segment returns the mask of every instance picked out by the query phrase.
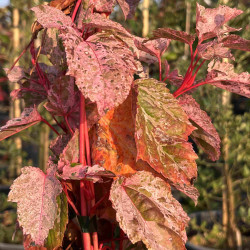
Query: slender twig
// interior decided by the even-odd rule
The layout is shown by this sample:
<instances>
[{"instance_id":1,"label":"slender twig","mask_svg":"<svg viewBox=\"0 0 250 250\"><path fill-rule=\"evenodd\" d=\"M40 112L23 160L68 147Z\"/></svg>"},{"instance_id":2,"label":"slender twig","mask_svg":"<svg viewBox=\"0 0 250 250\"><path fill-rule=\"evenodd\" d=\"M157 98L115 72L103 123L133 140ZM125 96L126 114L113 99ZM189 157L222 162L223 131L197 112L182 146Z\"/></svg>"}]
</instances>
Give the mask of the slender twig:
<instances>
[{"instance_id":1,"label":"slender twig","mask_svg":"<svg viewBox=\"0 0 250 250\"><path fill-rule=\"evenodd\" d=\"M56 129L45 119L41 117L41 121L48 125L58 136L60 135Z\"/></svg>"}]
</instances>

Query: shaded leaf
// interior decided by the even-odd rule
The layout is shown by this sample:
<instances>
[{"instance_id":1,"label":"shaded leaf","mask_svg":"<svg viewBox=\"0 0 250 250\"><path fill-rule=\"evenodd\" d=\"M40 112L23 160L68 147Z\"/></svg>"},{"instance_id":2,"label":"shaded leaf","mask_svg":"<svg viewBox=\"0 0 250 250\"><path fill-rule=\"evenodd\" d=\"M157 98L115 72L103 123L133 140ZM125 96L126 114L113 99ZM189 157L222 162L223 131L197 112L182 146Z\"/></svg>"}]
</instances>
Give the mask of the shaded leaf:
<instances>
[{"instance_id":1,"label":"shaded leaf","mask_svg":"<svg viewBox=\"0 0 250 250\"><path fill-rule=\"evenodd\" d=\"M55 115L62 116L64 116L70 113L75 107L79 105L79 98L78 91L77 93L74 89L75 86L73 77L63 75L57 78L52 84L48 92L48 102L44 105L47 110L51 113Z\"/></svg>"},{"instance_id":2,"label":"shaded leaf","mask_svg":"<svg viewBox=\"0 0 250 250\"><path fill-rule=\"evenodd\" d=\"M23 229L23 234L30 234L32 240L38 245L44 245L44 240L48 237L49 230L53 228L56 217L57 209L57 204L56 200L57 196L61 193L62 189L60 183L55 176L55 171L52 167L47 170L47 174L44 174L40 169L33 167L25 167L21 169L22 173L20 177L15 180L11 187L11 190L8 197L8 201L17 202L17 206L18 220L20 225Z\"/></svg>"},{"instance_id":3,"label":"shaded leaf","mask_svg":"<svg viewBox=\"0 0 250 250\"><path fill-rule=\"evenodd\" d=\"M33 108L25 108L20 117L21 118L13 118L13 119L8 121L5 125L0 128L0 141L23 130L27 128L36 124L42 120L42 119L36 108L35 107Z\"/></svg>"},{"instance_id":4,"label":"shaded leaf","mask_svg":"<svg viewBox=\"0 0 250 250\"><path fill-rule=\"evenodd\" d=\"M221 5L217 8L206 8L202 6L197 3L196 8L196 30L199 40L201 41L212 38L212 37L219 36L228 32L235 31L239 30L238 29L234 29L230 27L224 26L225 23L243 13L244 12L235 8L231 8L227 6L223 6Z\"/></svg>"},{"instance_id":5,"label":"shaded leaf","mask_svg":"<svg viewBox=\"0 0 250 250\"><path fill-rule=\"evenodd\" d=\"M64 234L66 230L66 227L68 223L68 207L66 195L62 192L57 198L57 211L56 218L55 220L53 229L50 229L49 232L47 240L45 245L48 250L54 250L54 249L62 246L63 238L64 238Z\"/></svg>"},{"instance_id":6,"label":"shaded leaf","mask_svg":"<svg viewBox=\"0 0 250 250\"><path fill-rule=\"evenodd\" d=\"M14 83L19 81L21 79L27 77L28 74L27 73L24 69L24 68L19 66L15 66L8 74L9 75L7 75L10 82L14 82ZM8 72L8 69L5 69L6 73Z\"/></svg>"},{"instance_id":7,"label":"shaded leaf","mask_svg":"<svg viewBox=\"0 0 250 250\"><path fill-rule=\"evenodd\" d=\"M186 94L179 97L178 100L180 104L188 116L191 122L197 129L192 132L191 137L198 146L200 146L205 153L208 154L209 158L214 161L218 160L220 156L220 138L215 128L212 123L210 118L205 111L204 111L200 109L200 105L192 98L192 96Z\"/></svg>"},{"instance_id":8,"label":"shaded leaf","mask_svg":"<svg viewBox=\"0 0 250 250\"><path fill-rule=\"evenodd\" d=\"M53 29L47 29L46 34L43 41L41 50L41 54L42 54L46 55L53 65L57 66L62 70L68 69L67 68L66 56L65 51L62 42L59 37L58 30L51 28Z\"/></svg>"},{"instance_id":9,"label":"shaded leaf","mask_svg":"<svg viewBox=\"0 0 250 250\"><path fill-rule=\"evenodd\" d=\"M183 210L179 202L172 197L171 188L166 182L161 179L154 176L150 172L141 171L128 178L121 177L112 184L110 196L113 206L117 213L117 221L119 222L120 226L127 235L131 242L135 243L142 240L149 250L163 250L167 249L171 250L181 249L185 249L185 243L187 239L185 228L187 226L189 219L187 215Z\"/></svg>"},{"instance_id":10,"label":"shaded leaf","mask_svg":"<svg viewBox=\"0 0 250 250\"><path fill-rule=\"evenodd\" d=\"M79 130L75 130L74 134L70 140L69 141L66 147L64 148L62 153L60 154L60 158L58 164L58 169L60 174L62 172L64 167L66 166L70 166L73 163L79 163Z\"/></svg>"},{"instance_id":11,"label":"shaded leaf","mask_svg":"<svg viewBox=\"0 0 250 250\"><path fill-rule=\"evenodd\" d=\"M130 94L126 100L118 107L110 111L104 116L100 120L95 128L92 132L93 136L90 136L93 138L92 147L91 151L92 153L93 164L97 164L114 173L119 176L120 175L129 175L136 172L138 170L150 170L148 164L140 160L136 162L136 146L134 138L134 127L132 111L132 94Z\"/></svg>"},{"instance_id":12,"label":"shaded leaf","mask_svg":"<svg viewBox=\"0 0 250 250\"><path fill-rule=\"evenodd\" d=\"M70 139L70 135L61 135L59 136L53 140L51 142L49 147L51 150L55 155L55 156L59 156L63 151L63 150L67 145Z\"/></svg>"},{"instance_id":13,"label":"shaded leaf","mask_svg":"<svg viewBox=\"0 0 250 250\"><path fill-rule=\"evenodd\" d=\"M223 44L218 42L217 40L214 40L200 45L199 44L197 48L198 50L198 56L204 59L209 60L220 58L227 58L235 60L229 49L223 46Z\"/></svg>"},{"instance_id":14,"label":"shaded leaf","mask_svg":"<svg viewBox=\"0 0 250 250\"><path fill-rule=\"evenodd\" d=\"M166 38L179 41L186 43L190 45L194 42L196 36L195 35L191 35L185 32L181 31L174 30L170 28L158 28L157 30L153 31L154 36L158 38Z\"/></svg>"},{"instance_id":15,"label":"shaded leaf","mask_svg":"<svg viewBox=\"0 0 250 250\"><path fill-rule=\"evenodd\" d=\"M125 19L130 18L132 18L134 14L138 4L140 0L117 0L117 1L121 8L125 17Z\"/></svg>"},{"instance_id":16,"label":"shaded leaf","mask_svg":"<svg viewBox=\"0 0 250 250\"><path fill-rule=\"evenodd\" d=\"M197 167L195 161L198 157L193 150L192 145L187 141L188 137L195 128L190 123L186 114L176 100L165 86L165 84L153 79L135 80L135 85L138 91L137 104L136 124L135 137L137 149L137 159L141 159L147 162L150 166L169 180L172 185L192 198L196 202L198 196L198 192L193 186L193 181L191 181L197 177Z\"/></svg>"},{"instance_id":17,"label":"shaded leaf","mask_svg":"<svg viewBox=\"0 0 250 250\"><path fill-rule=\"evenodd\" d=\"M250 97L250 75L248 72L244 72L240 74L235 73L234 70L234 66L231 64L226 62L212 61L211 61L208 66L208 73L205 81L215 86L243 96Z\"/></svg>"},{"instance_id":18,"label":"shaded leaf","mask_svg":"<svg viewBox=\"0 0 250 250\"><path fill-rule=\"evenodd\" d=\"M76 84L85 97L89 98L92 102L96 102L99 114L102 115L110 109L122 103L126 98L129 93L133 79L133 75L136 71L135 61L132 52L126 47L122 45L122 42L117 39L112 35L106 35L103 33L94 35L90 37L85 41L81 39L78 33L74 34L68 32L68 29L63 31L62 36L66 50L67 58L69 69L68 74L76 78Z\"/></svg>"},{"instance_id":19,"label":"shaded leaf","mask_svg":"<svg viewBox=\"0 0 250 250\"><path fill-rule=\"evenodd\" d=\"M107 13L111 13L113 10L113 8L116 2L115 0L97 0L99 1L94 0L90 0L89 3L89 5L93 5L96 11L103 13L103 12Z\"/></svg>"},{"instance_id":20,"label":"shaded leaf","mask_svg":"<svg viewBox=\"0 0 250 250\"><path fill-rule=\"evenodd\" d=\"M222 39L222 42L224 46L232 49L237 49L245 51L250 51L250 40L247 40L237 35L229 35Z\"/></svg>"}]
</instances>

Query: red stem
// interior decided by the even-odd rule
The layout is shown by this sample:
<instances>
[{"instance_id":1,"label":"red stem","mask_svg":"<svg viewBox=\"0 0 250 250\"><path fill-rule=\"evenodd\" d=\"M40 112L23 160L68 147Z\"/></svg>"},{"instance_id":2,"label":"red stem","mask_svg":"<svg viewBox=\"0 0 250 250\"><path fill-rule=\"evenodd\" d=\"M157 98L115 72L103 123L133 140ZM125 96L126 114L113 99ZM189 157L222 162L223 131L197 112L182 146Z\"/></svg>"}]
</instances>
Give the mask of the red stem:
<instances>
[{"instance_id":1,"label":"red stem","mask_svg":"<svg viewBox=\"0 0 250 250\"><path fill-rule=\"evenodd\" d=\"M158 56L159 70L159 80L162 81L162 67L161 58L162 57Z\"/></svg>"},{"instance_id":2,"label":"red stem","mask_svg":"<svg viewBox=\"0 0 250 250\"><path fill-rule=\"evenodd\" d=\"M76 4L71 18L72 22L74 22L77 12L82 1L83 0L78 0Z\"/></svg>"},{"instance_id":3,"label":"red stem","mask_svg":"<svg viewBox=\"0 0 250 250\"><path fill-rule=\"evenodd\" d=\"M65 115L64 118L65 121L69 131L70 131L71 137L74 133L71 127L70 126L68 119L68 115Z\"/></svg>"},{"instance_id":4,"label":"red stem","mask_svg":"<svg viewBox=\"0 0 250 250\"><path fill-rule=\"evenodd\" d=\"M83 95L81 93L80 96L80 121L79 134L80 132L79 139L79 144L80 164L81 162L84 166L86 165L85 152L85 120L85 99ZM85 186L84 182L82 179L80 182L80 187L81 207L81 215L83 216L87 216L87 206L84 192ZM90 234L88 233L82 233L82 238L83 242L84 250L91 250L91 245Z\"/></svg>"},{"instance_id":5,"label":"red stem","mask_svg":"<svg viewBox=\"0 0 250 250\"><path fill-rule=\"evenodd\" d=\"M41 117L41 121L47 124L58 136L60 135L54 127L50 124L49 123L47 120Z\"/></svg>"},{"instance_id":6,"label":"red stem","mask_svg":"<svg viewBox=\"0 0 250 250\"><path fill-rule=\"evenodd\" d=\"M54 115L52 115L52 117L55 121L58 126L61 127L62 130L66 133L67 133L67 129L65 128L64 124L59 123L57 119L56 119Z\"/></svg>"}]
</instances>

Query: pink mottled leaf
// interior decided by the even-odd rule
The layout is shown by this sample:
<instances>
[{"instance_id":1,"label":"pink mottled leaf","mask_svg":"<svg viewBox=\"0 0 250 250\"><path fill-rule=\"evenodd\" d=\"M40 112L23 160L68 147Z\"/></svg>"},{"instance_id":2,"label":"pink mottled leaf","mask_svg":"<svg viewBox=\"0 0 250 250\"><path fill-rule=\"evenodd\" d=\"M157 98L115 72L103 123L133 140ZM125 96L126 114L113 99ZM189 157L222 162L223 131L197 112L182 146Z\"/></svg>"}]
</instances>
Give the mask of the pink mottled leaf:
<instances>
[{"instance_id":1,"label":"pink mottled leaf","mask_svg":"<svg viewBox=\"0 0 250 250\"><path fill-rule=\"evenodd\" d=\"M234 66L231 64L226 62L212 61L211 61L208 66L208 73L206 79L207 82L215 86L243 96L250 97L250 75L248 72L244 72L240 74L235 73L234 70Z\"/></svg>"},{"instance_id":2,"label":"pink mottled leaf","mask_svg":"<svg viewBox=\"0 0 250 250\"><path fill-rule=\"evenodd\" d=\"M245 39L237 35L230 35L222 39L222 42L224 46L232 49L237 49L245 51L250 51L250 40Z\"/></svg>"},{"instance_id":3,"label":"pink mottled leaf","mask_svg":"<svg viewBox=\"0 0 250 250\"><path fill-rule=\"evenodd\" d=\"M74 81L73 77L67 76L61 76L55 80L50 87L49 91L48 92L48 101L45 105L45 108L51 113L55 115L62 116L66 115L71 112L71 110L75 108L78 104L79 98L78 91L77 93L74 89L75 85L74 86Z\"/></svg>"},{"instance_id":4,"label":"pink mottled leaf","mask_svg":"<svg viewBox=\"0 0 250 250\"><path fill-rule=\"evenodd\" d=\"M30 10L34 11L37 18L37 20L43 27L50 28L56 28L58 29L62 27L63 26L73 26L73 24L70 17L65 15L62 11L56 8L48 6L49 5L41 5L34 7Z\"/></svg>"},{"instance_id":5,"label":"pink mottled leaf","mask_svg":"<svg viewBox=\"0 0 250 250\"><path fill-rule=\"evenodd\" d=\"M217 58L227 58L235 60L229 49L223 46L223 44L218 42L217 40L214 40L200 45L197 47L198 51L198 55L202 58L206 60L211 60Z\"/></svg>"},{"instance_id":6,"label":"pink mottled leaf","mask_svg":"<svg viewBox=\"0 0 250 250\"><path fill-rule=\"evenodd\" d=\"M175 86L180 87L184 79L182 75L179 75L178 70L176 69L171 72L170 71L170 67L167 61L165 61L165 77L170 83L170 84Z\"/></svg>"},{"instance_id":7,"label":"pink mottled leaf","mask_svg":"<svg viewBox=\"0 0 250 250\"><path fill-rule=\"evenodd\" d=\"M8 75L7 75L10 82L15 82L13 83L17 82L23 78L27 77L28 75L26 71L25 71L23 67L17 66L15 66L9 73ZM5 69L6 73L8 72L8 69Z\"/></svg>"},{"instance_id":8,"label":"pink mottled leaf","mask_svg":"<svg viewBox=\"0 0 250 250\"><path fill-rule=\"evenodd\" d=\"M137 150L137 159L141 159L145 161L154 169L165 177L172 185L192 198L196 202L198 196L198 192L193 186L193 181L197 176L197 167L195 161L198 157L193 150L192 145L187 141L188 137L195 128L190 123L186 114L182 109L178 102L169 92L164 83L161 83L154 79L135 80L135 84L138 93L137 102L136 124L135 135Z\"/></svg>"},{"instance_id":9,"label":"pink mottled leaf","mask_svg":"<svg viewBox=\"0 0 250 250\"><path fill-rule=\"evenodd\" d=\"M234 31L238 30L230 27L224 26L225 23L243 13L244 12L235 8L231 8L227 6L223 6L221 5L217 8L206 8L202 6L197 3L196 14L196 30L199 40L203 41L204 40L209 39L216 36L219 36L228 32Z\"/></svg>"},{"instance_id":10,"label":"pink mottled leaf","mask_svg":"<svg viewBox=\"0 0 250 250\"><path fill-rule=\"evenodd\" d=\"M84 24L85 24L85 27L92 27L104 30L109 30L117 32L127 36L128 37L132 37L132 35L120 24L116 22L104 17L100 14L96 13L92 13L94 14L88 16L88 18Z\"/></svg>"},{"instance_id":11,"label":"pink mottled leaf","mask_svg":"<svg viewBox=\"0 0 250 250\"><path fill-rule=\"evenodd\" d=\"M90 0L89 3L89 5L93 5L96 11L99 12L104 13L102 12L109 13L113 12L113 9L116 2L116 0L97 0L99 1L94 0Z\"/></svg>"},{"instance_id":12,"label":"pink mottled leaf","mask_svg":"<svg viewBox=\"0 0 250 250\"><path fill-rule=\"evenodd\" d=\"M174 30L170 28L158 28L157 30L153 31L154 36L158 38L166 38L179 41L186 43L190 45L194 42L196 36L194 35L189 34L185 32L181 31Z\"/></svg>"},{"instance_id":13,"label":"pink mottled leaf","mask_svg":"<svg viewBox=\"0 0 250 250\"><path fill-rule=\"evenodd\" d=\"M121 8L125 17L125 19L130 18L132 18L134 14L138 4L140 0L117 0L117 1Z\"/></svg>"},{"instance_id":14,"label":"pink mottled leaf","mask_svg":"<svg viewBox=\"0 0 250 250\"><path fill-rule=\"evenodd\" d=\"M23 130L27 128L36 124L42 120L42 119L36 108L25 108L20 117L19 118L15 118L11 120L8 121L5 125L0 128L0 141Z\"/></svg>"},{"instance_id":15,"label":"pink mottled leaf","mask_svg":"<svg viewBox=\"0 0 250 250\"><path fill-rule=\"evenodd\" d=\"M121 41L112 35L103 33L96 34L90 37L84 42L79 33L70 33L67 29L63 31L62 36L66 50L68 66L69 68L68 74L76 78L76 84L82 93L93 102L97 102L97 108L100 115L102 115L110 109L122 103L128 95L133 81L133 75L137 70L132 52L127 47L123 46Z\"/></svg>"},{"instance_id":16,"label":"pink mottled leaf","mask_svg":"<svg viewBox=\"0 0 250 250\"><path fill-rule=\"evenodd\" d=\"M170 40L165 38L151 39L153 40L141 39L135 38L134 40L136 45L138 48L139 49L145 52L151 54L149 55L155 56L158 58L160 58L164 52L165 52L169 45L170 41Z\"/></svg>"},{"instance_id":17,"label":"pink mottled leaf","mask_svg":"<svg viewBox=\"0 0 250 250\"><path fill-rule=\"evenodd\" d=\"M55 171L54 167L47 170L47 174L44 174L39 168L31 167L26 167L22 168L22 174L14 182L11 187L11 190L8 197L8 201L17 202L18 221L20 225L23 229L23 233L31 235L31 239L38 245L44 245L44 240L48 237L49 230L53 228L56 217L57 209L57 204L56 197L61 193L62 189L60 183L55 176Z\"/></svg>"},{"instance_id":18,"label":"pink mottled leaf","mask_svg":"<svg viewBox=\"0 0 250 250\"><path fill-rule=\"evenodd\" d=\"M161 179L152 175L150 172L140 171L128 178L122 177L114 181L111 188L110 197L113 207L116 211L116 217L122 230L126 233L130 241L134 243L142 240L148 249L159 250L169 249L170 250L180 250L185 249L185 243L187 239L185 228L187 226L189 219L187 215L183 210L179 202L172 197L170 185Z\"/></svg>"},{"instance_id":19,"label":"pink mottled leaf","mask_svg":"<svg viewBox=\"0 0 250 250\"><path fill-rule=\"evenodd\" d=\"M98 166L100 165L88 166L84 166L80 164L79 165L71 166L68 165L63 168L63 170L62 174L60 174L57 176L65 180L83 180L83 179L95 182L102 182L102 177L111 178L115 177L115 176L112 172L105 169L105 168Z\"/></svg>"},{"instance_id":20,"label":"pink mottled leaf","mask_svg":"<svg viewBox=\"0 0 250 250\"><path fill-rule=\"evenodd\" d=\"M204 152L208 155L211 160L215 161L219 159L220 155L220 138L209 117L206 112L200 109L200 105L192 98L192 96L186 94L179 97L178 100L180 104L188 116L191 122L197 129L192 132L191 137L197 145L201 147Z\"/></svg>"}]
</instances>

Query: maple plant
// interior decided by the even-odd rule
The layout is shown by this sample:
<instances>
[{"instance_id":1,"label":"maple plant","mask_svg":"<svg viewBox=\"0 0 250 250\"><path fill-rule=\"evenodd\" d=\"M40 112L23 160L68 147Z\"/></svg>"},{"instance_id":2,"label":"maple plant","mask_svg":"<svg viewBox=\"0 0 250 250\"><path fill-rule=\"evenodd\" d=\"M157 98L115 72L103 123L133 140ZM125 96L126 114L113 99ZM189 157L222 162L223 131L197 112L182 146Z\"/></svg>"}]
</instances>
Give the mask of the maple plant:
<instances>
[{"instance_id":1,"label":"maple plant","mask_svg":"<svg viewBox=\"0 0 250 250\"><path fill-rule=\"evenodd\" d=\"M139 2L127 0L73 1L54 0L47 5L42 5L32 8L37 19L32 28L32 39L21 55L29 49L31 56L31 69L26 69L13 65L8 71L9 81L20 83L20 88L12 91L12 99L21 98L27 103L21 117L10 120L1 128L0 139L4 139L40 122L46 123L57 136L50 144L51 154L47 166L46 173L35 167L29 166L22 168L22 174L13 182L8 200L17 203L18 222L23 231L25 249L154 249L184 249L187 238L185 230L189 219L179 203L171 194L171 187L181 191L197 202L198 192L194 185L197 176L196 155L188 138L191 137L196 144L201 147L211 160L217 160L220 155L220 139L209 118L192 96L192 91L201 85L208 84L248 97L250 96L250 78L248 73L235 74L233 64L221 61L224 57L234 60L229 48L250 51L250 41L228 33L240 30L224 25L230 20L241 14L243 11L224 6L209 10L197 3L196 22L196 36L167 28L161 28L154 31L154 38L148 39L137 37L131 34L118 23L109 19L115 3L119 4L126 18L132 16ZM162 56L172 40L177 40L189 45L191 56L190 64L184 77L178 74L177 70L171 71L167 61L161 62ZM142 67L146 64L159 64L159 79L147 78ZM197 71L209 60L207 77L201 81L196 79ZM50 124L40 113L45 110L49 112L57 125ZM167 87L166 81L178 87L172 95ZM36 49L34 41L41 32L41 46ZM48 65L40 62L41 54L46 55L50 62ZM197 46L192 45L196 39L198 42Z\"/></svg>"}]
</instances>

